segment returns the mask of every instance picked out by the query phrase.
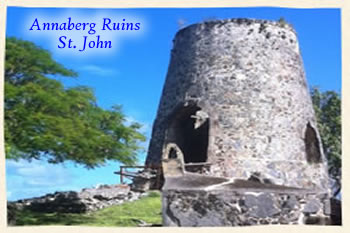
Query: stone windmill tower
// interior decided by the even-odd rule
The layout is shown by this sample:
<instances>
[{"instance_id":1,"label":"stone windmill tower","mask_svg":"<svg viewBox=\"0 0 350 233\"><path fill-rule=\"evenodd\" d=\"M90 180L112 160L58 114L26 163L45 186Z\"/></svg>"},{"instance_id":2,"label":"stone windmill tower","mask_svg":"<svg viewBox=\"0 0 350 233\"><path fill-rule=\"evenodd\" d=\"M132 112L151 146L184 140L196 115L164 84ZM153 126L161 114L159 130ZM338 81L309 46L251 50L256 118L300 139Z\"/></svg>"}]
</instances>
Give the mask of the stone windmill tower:
<instances>
[{"instance_id":1,"label":"stone windmill tower","mask_svg":"<svg viewBox=\"0 0 350 233\"><path fill-rule=\"evenodd\" d=\"M192 25L181 30L176 34L169 67L156 119L154 123L152 137L146 162L147 166L160 164L162 159L171 157L171 153L165 149L168 144L176 145L183 155L185 164L194 163L211 163L208 174L219 177L249 179L254 176L269 183L300 188L308 188L326 191L328 187L327 163L324 155L304 72L296 33L292 27L285 23L261 20L239 19L230 19L203 23Z\"/></svg>"}]
</instances>

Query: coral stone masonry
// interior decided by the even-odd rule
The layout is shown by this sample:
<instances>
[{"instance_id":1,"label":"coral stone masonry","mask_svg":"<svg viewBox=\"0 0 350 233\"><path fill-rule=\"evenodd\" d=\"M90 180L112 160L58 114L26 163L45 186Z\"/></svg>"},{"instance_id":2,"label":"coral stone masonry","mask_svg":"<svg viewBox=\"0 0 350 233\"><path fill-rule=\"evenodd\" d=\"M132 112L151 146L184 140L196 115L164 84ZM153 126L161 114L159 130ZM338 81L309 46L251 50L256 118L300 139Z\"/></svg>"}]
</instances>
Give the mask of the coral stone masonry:
<instances>
[{"instance_id":1,"label":"coral stone masonry","mask_svg":"<svg viewBox=\"0 0 350 233\"><path fill-rule=\"evenodd\" d=\"M207 174L220 177L247 179L259 179L268 183L293 187L327 191L328 187L327 163L323 151L304 71L296 33L292 27L286 23L262 20L240 19L228 19L194 24L179 31L175 37L169 67L152 133L152 137L146 162L147 166L160 164L162 159L170 157L166 148L168 144L175 144L183 154L185 164L206 162L211 164Z\"/></svg>"},{"instance_id":2,"label":"coral stone masonry","mask_svg":"<svg viewBox=\"0 0 350 233\"><path fill-rule=\"evenodd\" d=\"M162 165L165 182L163 189L163 226L229 226L271 224L328 224L330 212L327 164L323 151L304 71L296 33L292 27L284 22L244 19L229 19L194 24L179 31L175 36L169 67L152 133L146 164L150 166ZM193 169L198 165L204 169Z\"/></svg>"}]
</instances>

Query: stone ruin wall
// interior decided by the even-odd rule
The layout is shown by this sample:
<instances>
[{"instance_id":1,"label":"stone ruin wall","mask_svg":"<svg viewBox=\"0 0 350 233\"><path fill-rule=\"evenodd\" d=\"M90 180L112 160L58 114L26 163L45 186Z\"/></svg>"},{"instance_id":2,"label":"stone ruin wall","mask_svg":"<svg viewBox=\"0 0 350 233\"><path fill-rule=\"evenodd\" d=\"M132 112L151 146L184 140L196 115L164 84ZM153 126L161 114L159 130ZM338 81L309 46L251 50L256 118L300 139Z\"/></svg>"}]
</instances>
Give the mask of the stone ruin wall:
<instances>
[{"instance_id":1,"label":"stone ruin wall","mask_svg":"<svg viewBox=\"0 0 350 233\"><path fill-rule=\"evenodd\" d=\"M315 225L330 225L330 220L328 217L331 211L327 194L306 193L301 191L295 192L278 192L269 190L251 191L220 191L216 190L212 191L174 190L164 192L164 194L162 206L167 211L163 211L163 226L185 226L189 227L204 226L236 226L259 225L275 224L302 225L306 224Z\"/></svg>"},{"instance_id":2,"label":"stone ruin wall","mask_svg":"<svg viewBox=\"0 0 350 233\"><path fill-rule=\"evenodd\" d=\"M327 190L328 186L327 164L323 152L305 76L296 33L289 25L276 22L258 20L232 19L196 24L180 30L175 37L170 63L157 115L153 128L152 137L146 162L149 166L161 163L163 147L168 143L177 143L184 153L185 162L209 162L213 164L210 170L211 175L225 177L249 178L254 174L269 182L276 184L294 187ZM192 140L192 147L186 144L186 137ZM199 128L198 132L194 132L191 125Z\"/></svg>"}]
</instances>

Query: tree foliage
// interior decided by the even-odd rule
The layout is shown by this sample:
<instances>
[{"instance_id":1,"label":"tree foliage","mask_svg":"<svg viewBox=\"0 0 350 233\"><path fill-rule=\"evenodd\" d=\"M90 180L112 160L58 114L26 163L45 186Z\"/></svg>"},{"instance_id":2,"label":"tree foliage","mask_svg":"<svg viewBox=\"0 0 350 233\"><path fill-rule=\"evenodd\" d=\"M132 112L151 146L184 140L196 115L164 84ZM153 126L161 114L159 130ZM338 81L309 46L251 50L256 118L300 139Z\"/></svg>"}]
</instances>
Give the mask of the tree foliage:
<instances>
[{"instance_id":1,"label":"tree foliage","mask_svg":"<svg viewBox=\"0 0 350 233\"><path fill-rule=\"evenodd\" d=\"M341 185L341 152L342 154L341 147L341 99L338 93L333 91L328 91L322 92L316 87L311 88L311 94L314 108L317 119L319 132L320 132L322 140L324 152L328 160L329 174L334 179L337 184L339 192Z\"/></svg>"},{"instance_id":2,"label":"tree foliage","mask_svg":"<svg viewBox=\"0 0 350 233\"><path fill-rule=\"evenodd\" d=\"M69 160L90 168L104 164L108 160L116 160L126 164L133 164L137 159L137 153L140 148L139 143L146 138L138 131L141 125L136 123L127 124L120 106L115 106L108 110L104 110L98 106L92 89L84 86L65 88L62 83L53 78L58 76L77 77L77 73L54 61L49 52L37 46L31 42L21 40L14 38L6 38L5 84L5 140L6 158L13 159L23 158L28 160L45 158L52 163L59 163Z\"/></svg>"}]
</instances>

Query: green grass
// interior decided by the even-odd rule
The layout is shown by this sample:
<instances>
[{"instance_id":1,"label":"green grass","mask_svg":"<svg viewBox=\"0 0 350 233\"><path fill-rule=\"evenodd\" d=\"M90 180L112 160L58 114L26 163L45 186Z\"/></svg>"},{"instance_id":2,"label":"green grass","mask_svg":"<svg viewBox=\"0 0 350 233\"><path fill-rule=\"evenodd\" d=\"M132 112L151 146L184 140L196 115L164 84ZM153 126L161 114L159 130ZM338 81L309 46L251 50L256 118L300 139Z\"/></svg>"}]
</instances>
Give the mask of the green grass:
<instances>
[{"instance_id":1,"label":"green grass","mask_svg":"<svg viewBox=\"0 0 350 233\"><path fill-rule=\"evenodd\" d=\"M122 227L133 226L138 226L140 220L144 221L151 224L161 224L161 200L159 192L152 192L147 196L135 201L109 207L95 212L83 214L50 213L37 213L26 210L18 212L16 218L16 225L74 225L97 226L118 226Z\"/></svg>"}]
</instances>

